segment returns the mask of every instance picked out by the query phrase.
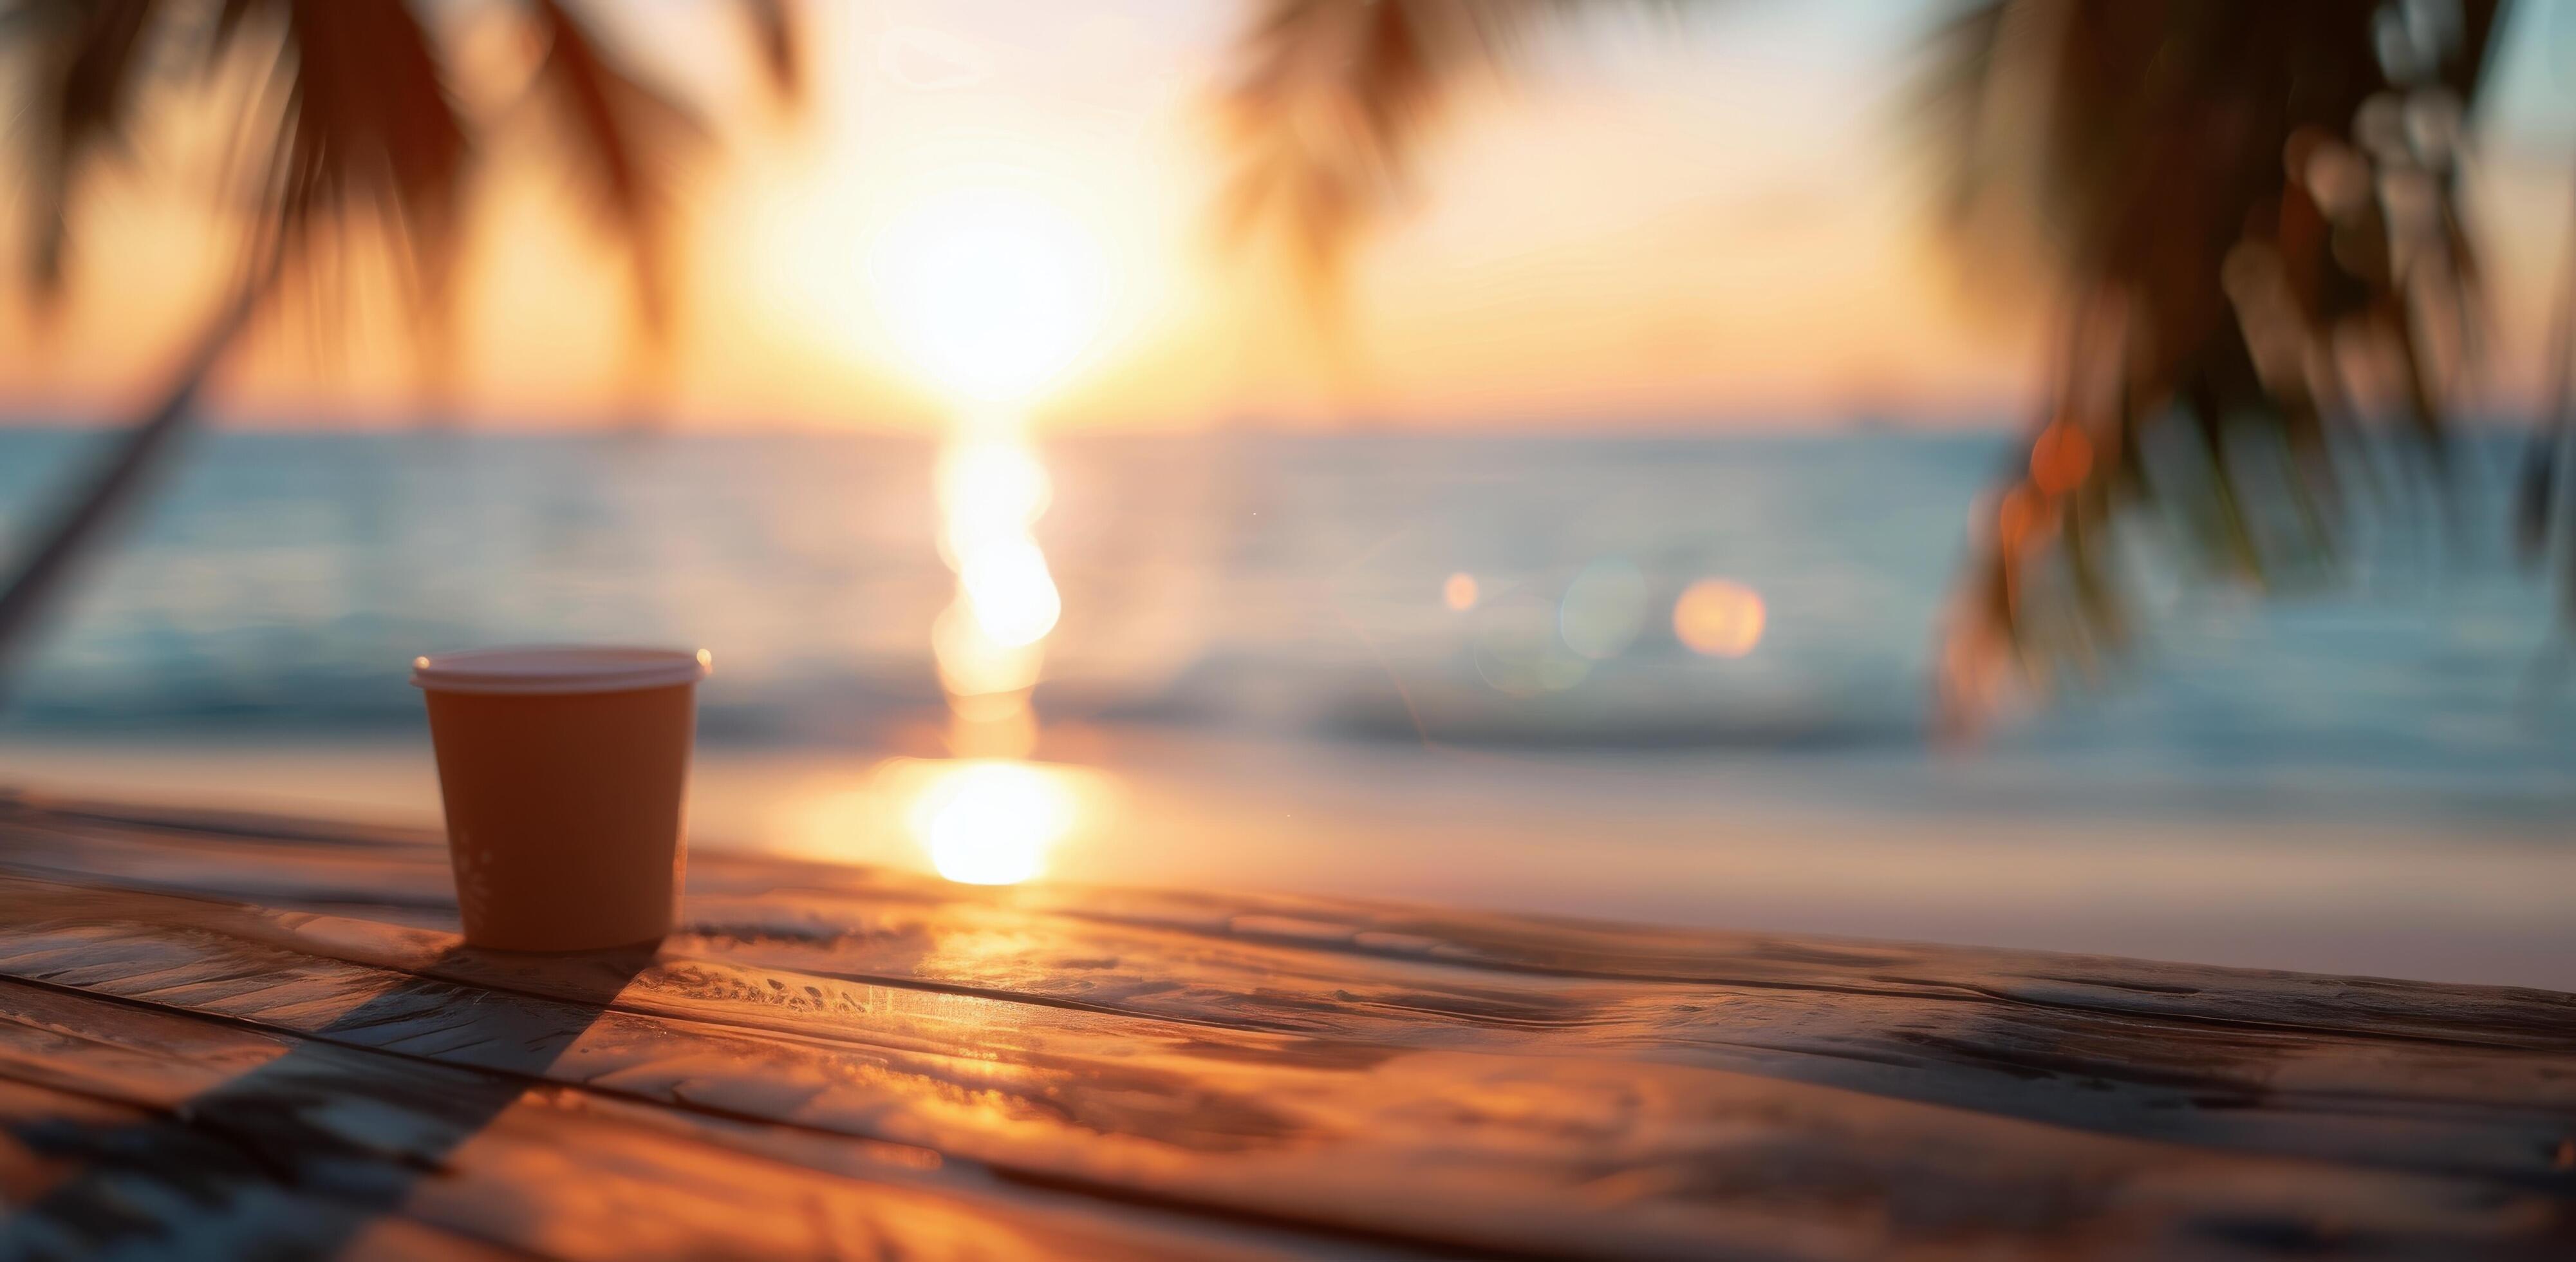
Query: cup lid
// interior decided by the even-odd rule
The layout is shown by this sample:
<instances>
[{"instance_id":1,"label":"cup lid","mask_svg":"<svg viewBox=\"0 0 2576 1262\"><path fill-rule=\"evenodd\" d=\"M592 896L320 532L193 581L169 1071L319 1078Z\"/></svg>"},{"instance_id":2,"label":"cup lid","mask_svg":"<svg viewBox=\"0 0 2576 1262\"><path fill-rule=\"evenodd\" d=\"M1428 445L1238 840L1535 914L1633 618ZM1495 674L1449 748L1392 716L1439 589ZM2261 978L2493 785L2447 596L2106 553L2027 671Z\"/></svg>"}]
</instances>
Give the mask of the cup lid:
<instances>
[{"instance_id":1,"label":"cup lid","mask_svg":"<svg viewBox=\"0 0 2576 1262\"><path fill-rule=\"evenodd\" d=\"M418 688L444 692L492 694L555 694L627 691L692 683L711 673L712 657L708 651L619 646L562 645L483 648L415 657L409 683Z\"/></svg>"}]
</instances>

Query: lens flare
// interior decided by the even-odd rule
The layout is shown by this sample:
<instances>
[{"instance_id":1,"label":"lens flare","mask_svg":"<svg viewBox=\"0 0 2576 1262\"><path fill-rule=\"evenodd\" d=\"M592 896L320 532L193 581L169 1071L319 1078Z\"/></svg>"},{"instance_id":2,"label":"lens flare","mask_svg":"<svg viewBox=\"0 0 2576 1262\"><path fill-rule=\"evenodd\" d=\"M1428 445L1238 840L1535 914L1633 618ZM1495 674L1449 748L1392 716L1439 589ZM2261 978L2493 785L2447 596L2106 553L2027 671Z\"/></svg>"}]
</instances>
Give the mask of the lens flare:
<instances>
[{"instance_id":1,"label":"lens flare","mask_svg":"<svg viewBox=\"0 0 2576 1262\"><path fill-rule=\"evenodd\" d=\"M1569 689L1581 683L1592 668L1592 662L1569 649L1559 637L1557 604L1525 591L1499 597L1478 609L1472 661L1480 677L1495 690L1509 696L1526 697Z\"/></svg>"},{"instance_id":2,"label":"lens flare","mask_svg":"<svg viewBox=\"0 0 2576 1262\"><path fill-rule=\"evenodd\" d=\"M1633 564L1617 559L1604 559L1586 566L1571 583L1558 607L1558 632L1565 646L1588 660L1608 660L1624 652L1644 627L1651 613L1650 594L1645 577Z\"/></svg>"}]
</instances>

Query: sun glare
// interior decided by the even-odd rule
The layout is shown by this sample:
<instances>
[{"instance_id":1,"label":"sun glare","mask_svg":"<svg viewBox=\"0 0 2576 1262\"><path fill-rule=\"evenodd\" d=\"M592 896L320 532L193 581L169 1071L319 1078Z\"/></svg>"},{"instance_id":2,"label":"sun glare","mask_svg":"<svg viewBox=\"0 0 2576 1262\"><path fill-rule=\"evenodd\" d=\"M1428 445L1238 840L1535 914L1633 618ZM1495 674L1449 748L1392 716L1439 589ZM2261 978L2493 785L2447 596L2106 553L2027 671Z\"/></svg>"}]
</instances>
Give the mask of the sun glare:
<instances>
[{"instance_id":1,"label":"sun glare","mask_svg":"<svg viewBox=\"0 0 2576 1262\"><path fill-rule=\"evenodd\" d=\"M1037 879L1068 863L1081 863L1084 840L1095 837L1123 810L1119 783L1100 769L1011 758L892 758L859 775L844 767L765 789L757 798L771 843L780 853L825 861L931 871L951 881L1002 886Z\"/></svg>"},{"instance_id":2,"label":"sun glare","mask_svg":"<svg viewBox=\"0 0 2576 1262\"><path fill-rule=\"evenodd\" d=\"M1070 785L1041 767L1016 761L984 760L949 764L915 796L906 820L940 876L962 883L998 885L1026 881L1043 871L1049 851L1073 829L1079 807Z\"/></svg>"},{"instance_id":3,"label":"sun glare","mask_svg":"<svg viewBox=\"0 0 2576 1262\"><path fill-rule=\"evenodd\" d=\"M1100 336L1110 311L1110 270L1101 247L1072 215L1032 191L999 183L948 188L922 196L886 224L871 244L869 272L879 314L903 356L942 389L964 400L994 403L1026 401L1058 382Z\"/></svg>"}]
</instances>

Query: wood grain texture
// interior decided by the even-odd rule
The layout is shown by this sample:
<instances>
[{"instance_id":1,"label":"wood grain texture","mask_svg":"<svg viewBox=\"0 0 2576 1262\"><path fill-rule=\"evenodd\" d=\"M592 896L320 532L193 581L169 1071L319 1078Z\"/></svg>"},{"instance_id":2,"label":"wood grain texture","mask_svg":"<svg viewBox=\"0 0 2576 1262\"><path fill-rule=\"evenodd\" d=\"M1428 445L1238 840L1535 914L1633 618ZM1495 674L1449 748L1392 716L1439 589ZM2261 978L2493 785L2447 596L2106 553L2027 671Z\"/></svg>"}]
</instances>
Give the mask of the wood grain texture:
<instances>
[{"instance_id":1,"label":"wood grain texture","mask_svg":"<svg viewBox=\"0 0 2576 1262\"><path fill-rule=\"evenodd\" d=\"M1721 1257L2576 1256L2576 996L2002 951L1641 928L1345 901L1054 888L984 890L883 872L722 855L693 855L683 928L650 957L521 957L461 949L437 838L357 827L55 804L0 800L0 1163L0 1254L40 1256L187 1240L417 1256L1206 1256L1329 1253Z\"/></svg>"}]
</instances>

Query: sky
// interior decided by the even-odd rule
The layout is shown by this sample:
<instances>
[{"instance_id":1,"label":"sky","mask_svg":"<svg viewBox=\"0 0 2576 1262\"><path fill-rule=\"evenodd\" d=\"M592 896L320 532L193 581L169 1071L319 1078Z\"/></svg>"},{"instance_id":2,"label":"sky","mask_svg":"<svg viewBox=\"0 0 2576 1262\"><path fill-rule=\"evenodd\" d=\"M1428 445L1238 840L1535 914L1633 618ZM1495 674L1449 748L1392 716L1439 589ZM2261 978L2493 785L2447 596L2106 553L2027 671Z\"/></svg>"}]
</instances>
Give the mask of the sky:
<instances>
[{"instance_id":1,"label":"sky","mask_svg":"<svg viewBox=\"0 0 2576 1262\"><path fill-rule=\"evenodd\" d=\"M2038 323L2031 295L1964 269L1930 226L1926 170L1908 151L1897 95L1912 47L1941 8L1914 0L1719 5L1678 20L1618 15L1588 20L1546 49L1519 84L1469 98L1432 147L1417 201L1362 243L1337 325L1320 326L1274 267L1216 247L1209 211L1223 166L1208 107L1249 4L1198 0L1067 5L1038 0L893 0L809 5L815 91L804 113L786 120L758 100L718 3L651 0L625 9L617 37L728 108L716 118L727 147L692 171L684 190L687 304L667 345L632 337L618 263L591 239L544 144L521 138L488 155L449 374L435 381L380 283L337 303L299 302L264 323L222 371L215 404L234 421L302 425L402 425L432 414L479 426L592 425L642 419L681 427L930 428L963 411L1004 406L1049 429L1192 429L1215 425L1761 427L1852 422L1991 423L2017 415L2038 372ZM207 213L213 152L201 116L143 136L131 161L91 189L70 307L49 326L13 302L0 312L0 413L37 420L116 419L146 399L218 300L228 240ZM2500 73L2475 204L2496 262L2494 391L2513 398L2536 380L2538 319L2562 240L2576 93L2556 72L2576 49L2576 1L2536 0L2521 11L2537 32ZM901 258L973 242L958 225L990 224L1056 286L1049 328L983 334L973 288L906 281ZM470 67L508 63L511 50L457 0L460 58ZM977 369L952 362L978 354L1024 367L998 402Z\"/></svg>"}]
</instances>

